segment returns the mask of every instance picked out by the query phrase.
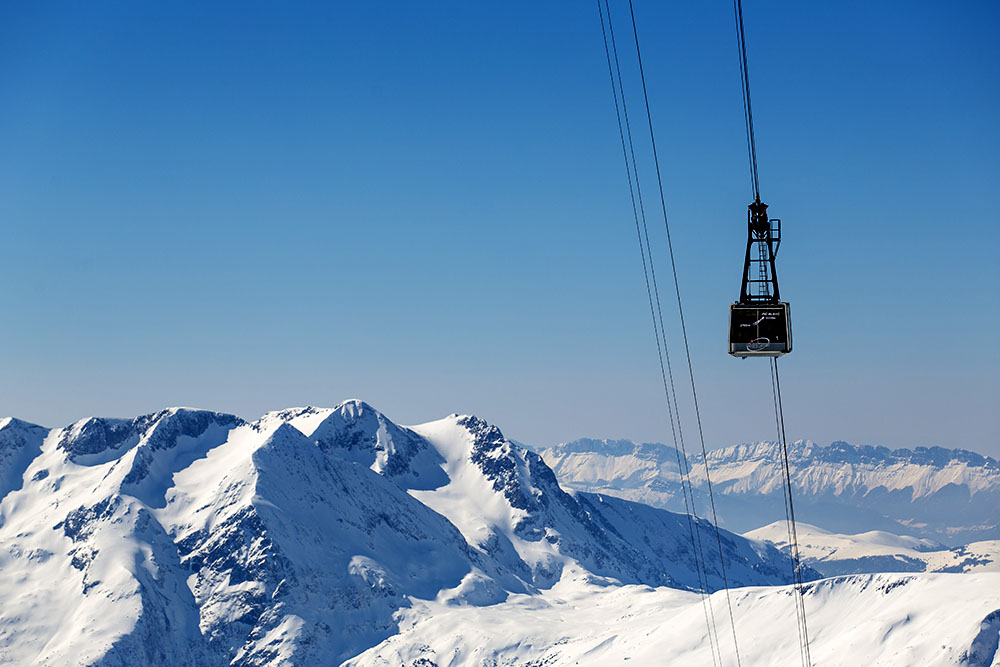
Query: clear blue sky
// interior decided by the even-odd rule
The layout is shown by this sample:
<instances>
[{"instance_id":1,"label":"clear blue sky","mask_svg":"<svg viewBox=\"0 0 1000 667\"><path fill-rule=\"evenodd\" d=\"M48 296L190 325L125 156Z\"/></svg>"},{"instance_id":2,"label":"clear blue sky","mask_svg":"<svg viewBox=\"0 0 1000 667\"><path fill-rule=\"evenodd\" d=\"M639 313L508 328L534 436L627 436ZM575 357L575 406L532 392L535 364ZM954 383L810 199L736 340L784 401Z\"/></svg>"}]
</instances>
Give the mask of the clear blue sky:
<instances>
[{"instance_id":1,"label":"clear blue sky","mask_svg":"<svg viewBox=\"0 0 1000 667\"><path fill-rule=\"evenodd\" d=\"M669 440L595 2L241 3L9 2L0 7L0 303L0 413L58 426L87 415L131 415L179 403L256 416L266 409L362 397L405 424L468 411L497 422L509 436L540 445L585 436ZM999 261L1000 241L1000 5L994 2L748 2L746 12L763 196L785 225L778 272L794 313L795 352L782 362L790 437L902 446L940 444L1000 455ZM731 360L725 353L726 308L738 294L748 190L735 34L729 2L666 3L635 0L709 447L774 436L766 362Z\"/></svg>"}]
</instances>

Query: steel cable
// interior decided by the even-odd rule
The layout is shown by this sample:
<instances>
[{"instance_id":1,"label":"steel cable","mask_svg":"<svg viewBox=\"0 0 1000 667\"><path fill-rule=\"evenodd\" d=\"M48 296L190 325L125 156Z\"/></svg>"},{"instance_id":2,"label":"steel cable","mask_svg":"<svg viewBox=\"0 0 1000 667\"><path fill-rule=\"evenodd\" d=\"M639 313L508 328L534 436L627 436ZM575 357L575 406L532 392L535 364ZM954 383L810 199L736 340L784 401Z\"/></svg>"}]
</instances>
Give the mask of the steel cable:
<instances>
[{"instance_id":1,"label":"steel cable","mask_svg":"<svg viewBox=\"0 0 1000 667\"><path fill-rule=\"evenodd\" d=\"M808 635L805 623L805 611L801 593L801 575L799 555L797 543L797 532L793 528L794 513L790 472L787 457L787 450L783 437L783 431L782 410L779 403L779 393L777 388L776 371L776 359L769 365L777 436L784 463L783 468L784 478L783 497L786 521L786 530L789 549L789 559L791 567L791 576L800 649L800 658L804 665L811 665L808 653Z\"/></svg>"},{"instance_id":2,"label":"steel cable","mask_svg":"<svg viewBox=\"0 0 1000 667\"><path fill-rule=\"evenodd\" d=\"M789 548L792 567L795 606L802 663L807 667L811 667L811 660L801 569L801 563L794 510L791 476L784 422L777 359L771 358L772 388L779 442L781 450L785 488L786 529L789 537ZM734 0L734 12L738 39L742 94L744 106L748 156L752 189L755 203L760 201L759 179L753 118L744 22L742 8L742 0Z\"/></svg>"},{"instance_id":3,"label":"steel cable","mask_svg":"<svg viewBox=\"0 0 1000 667\"><path fill-rule=\"evenodd\" d=\"M599 0L598 6L619 131L626 171L648 298L671 428L674 440L678 441L666 370L669 365L669 353L666 349L666 340L653 263L633 141L628 118L627 107L609 5L605 0L603 11ZM708 580L697 522L693 494L686 464L686 450L682 461L681 452L675 448L682 485L687 521L700 589L703 610L714 664L721 665L721 654L713 611L707 596ZM609 31L611 35L611 46L609 50L608 35ZM606 10L608 19L606 29L604 15ZM612 68L612 49L616 67ZM640 230L640 216L645 235ZM660 311L659 324L655 311ZM619 108L619 90L621 94L621 105ZM657 307L654 311L654 292ZM663 358L666 352L667 356L666 365ZM626 148L626 133L628 138L628 148ZM676 406L676 391L673 399Z\"/></svg>"},{"instance_id":4,"label":"steel cable","mask_svg":"<svg viewBox=\"0 0 1000 667\"><path fill-rule=\"evenodd\" d=\"M754 201L760 201L759 183L751 100L745 34L741 0L734 0L734 9L736 17L738 44L740 52L740 66L747 138L747 142L751 181L753 190Z\"/></svg>"},{"instance_id":5,"label":"steel cable","mask_svg":"<svg viewBox=\"0 0 1000 667\"><path fill-rule=\"evenodd\" d=\"M705 475L719 555L720 566L731 625L737 664L741 665L740 655L728 578L725 566L725 561L708 461L693 369L678 277L665 202L665 197L660 166L656 146L646 82L642 63L641 52L632 0L628 0L631 17L639 71L654 163L657 179L662 214L664 222L681 328L688 368L697 425L705 469Z\"/></svg>"},{"instance_id":6,"label":"steel cable","mask_svg":"<svg viewBox=\"0 0 1000 667\"><path fill-rule=\"evenodd\" d=\"M790 555L793 565L793 586L795 590L795 596L797 619L799 623L799 632L802 662L805 667L812 667L811 659L801 569L801 559L798 545L797 532L792 493L792 486L786 434L784 421L779 372L776 357L772 361L774 380L773 389L780 427L779 436L783 459L784 473L786 483L787 499L791 539L790 546Z\"/></svg>"}]
</instances>

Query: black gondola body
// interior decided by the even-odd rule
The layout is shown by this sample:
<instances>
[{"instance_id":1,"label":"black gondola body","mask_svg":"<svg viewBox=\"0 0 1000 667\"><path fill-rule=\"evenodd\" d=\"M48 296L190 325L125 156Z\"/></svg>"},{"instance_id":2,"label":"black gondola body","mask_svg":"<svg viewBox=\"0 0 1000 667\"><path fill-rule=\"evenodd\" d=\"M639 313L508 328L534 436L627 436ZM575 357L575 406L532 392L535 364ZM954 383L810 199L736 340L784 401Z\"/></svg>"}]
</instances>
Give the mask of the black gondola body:
<instances>
[{"instance_id":1,"label":"black gondola body","mask_svg":"<svg viewBox=\"0 0 1000 667\"><path fill-rule=\"evenodd\" d=\"M764 356L775 357L788 354L792 348L790 310L788 302L781 302L776 273L775 258L780 241L780 220L767 218L767 205L755 200L748 208L748 233L740 296L740 300L730 306L729 345L729 354L738 357Z\"/></svg>"},{"instance_id":2,"label":"black gondola body","mask_svg":"<svg viewBox=\"0 0 1000 667\"><path fill-rule=\"evenodd\" d=\"M730 308L729 354L739 357L762 356L779 356L790 353L792 348L790 310L787 301L769 304L747 304L733 303Z\"/></svg>"}]
</instances>

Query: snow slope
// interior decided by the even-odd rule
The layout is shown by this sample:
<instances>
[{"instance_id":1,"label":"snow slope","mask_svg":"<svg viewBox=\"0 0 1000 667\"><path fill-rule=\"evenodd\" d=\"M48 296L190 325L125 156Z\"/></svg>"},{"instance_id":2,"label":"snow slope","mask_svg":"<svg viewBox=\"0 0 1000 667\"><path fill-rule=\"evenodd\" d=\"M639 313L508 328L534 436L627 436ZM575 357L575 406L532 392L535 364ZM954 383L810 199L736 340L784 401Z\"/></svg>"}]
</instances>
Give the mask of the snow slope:
<instances>
[{"instance_id":1,"label":"snow slope","mask_svg":"<svg viewBox=\"0 0 1000 667\"><path fill-rule=\"evenodd\" d=\"M30 463L41 452L41 444L48 432L46 428L11 418L0 419L0 499L9 493L21 489L24 472Z\"/></svg>"},{"instance_id":2,"label":"snow slope","mask_svg":"<svg viewBox=\"0 0 1000 667\"><path fill-rule=\"evenodd\" d=\"M797 536L803 562L827 576L871 572L968 572L989 571L1000 572L1000 540L975 542L964 546L948 548L931 540L897 535L880 531L874 531L853 535L836 534L808 524L797 522ZM768 541L783 550L787 550L788 540L786 524L782 521L746 533L747 537Z\"/></svg>"},{"instance_id":3,"label":"snow slope","mask_svg":"<svg viewBox=\"0 0 1000 667\"><path fill-rule=\"evenodd\" d=\"M1000 461L967 451L926 448L889 450L883 447L856 447L840 441L825 447L802 441L791 444L789 454L798 517L810 523L845 533L872 530L912 534L955 545L969 541L1000 539ZM539 451L563 484L572 489L605 493L677 511L683 511L676 450L668 446L617 441L579 440ZM774 443L762 442L709 451L708 462L722 525L743 532L784 517L782 494L783 475L779 447ZM696 507L703 516L708 507L704 460L691 458Z\"/></svg>"},{"instance_id":4,"label":"snow slope","mask_svg":"<svg viewBox=\"0 0 1000 667\"><path fill-rule=\"evenodd\" d=\"M444 608L436 604L418 604L406 612L401 632L347 663L353 667L443 667L447 665L563 666L606 667L617 665L706 665L714 663L699 595L673 589L638 586L598 588L580 577L568 577L541 596L512 596L506 603L485 607ZM983 667L1000 666L1000 573L975 574L857 575L808 583L805 596L812 663L826 667L898 667L960 665ZM794 610L788 587L750 587L733 591L734 620L742 664L756 667L800 665ZM719 630L722 665L737 664L723 592L710 597Z\"/></svg>"},{"instance_id":5,"label":"snow slope","mask_svg":"<svg viewBox=\"0 0 1000 667\"><path fill-rule=\"evenodd\" d=\"M6 418L0 426L0 664L62 666L337 664L395 635L408 608L432 604L443 609L503 605L511 595L538 598L572 574L599 588L633 584L716 590L722 581L713 560L714 528L671 513L600 495L565 493L540 457L506 440L499 429L476 418L456 415L413 428L398 426L367 404L351 400L331 409L303 408L273 412L252 423L224 414L176 407L131 419L90 418L52 431ZM787 581L787 558L770 545L723 531L720 535L731 584L779 584ZM698 578L690 535L701 543L709 569L707 583Z\"/></svg>"}]
</instances>

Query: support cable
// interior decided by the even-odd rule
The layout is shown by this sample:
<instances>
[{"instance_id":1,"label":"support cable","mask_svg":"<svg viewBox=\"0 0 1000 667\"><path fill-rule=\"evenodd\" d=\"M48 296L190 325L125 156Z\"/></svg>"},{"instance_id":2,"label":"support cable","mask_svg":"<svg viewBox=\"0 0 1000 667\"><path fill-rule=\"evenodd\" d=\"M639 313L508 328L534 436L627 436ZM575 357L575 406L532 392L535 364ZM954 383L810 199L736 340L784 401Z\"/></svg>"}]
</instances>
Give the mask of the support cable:
<instances>
[{"instance_id":1,"label":"support cable","mask_svg":"<svg viewBox=\"0 0 1000 667\"><path fill-rule=\"evenodd\" d=\"M607 0L604 1L609 18L609 30L617 71L626 131L628 137L633 171L635 177L646 252L649 258L649 269L653 291L653 299L656 305L656 318L659 323L659 330L662 341L661 378L663 374L663 363L665 359L667 376L664 380L668 411L671 415L671 428L674 442L680 444L680 453L675 449L682 481L682 490L686 490L689 506L688 520L694 522L694 535L697 545L696 559L700 558L700 567L704 578L703 591L708 591L707 560L705 556L692 485L690 478L691 470L684 435L666 332L663 316L648 228L639 182L637 161L630 126L613 26L610 19L610 11ZM722 658L715 617L714 608L708 600L708 613L714 634L720 663ZM674 427L674 418L676 418L676 431ZM654 319L654 331L657 323Z\"/></svg>"},{"instance_id":2,"label":"support cable","mask_svg":"<svg viewBox=\"0 0 1000 667\"><path fill-rule=\"evenodd\" d=\"M653 268L651 251L648 245L648 233L634 148L628 117L624 91L608 1L604 0L604 11L599 0L598 6L613 95L637 235L656 342L658 356L672 433L676 442L677 436L665 369L664 356L666 345L665 332L662 327L662 312L658 325L653 303L656 291L656 310L660 310L658 292L655 285L655 272ZM675 448L682 479L682 488L689 532L709 639L714 665L721 665L721 656L714 616L707 594L708 583L700 537L696 527L693 493L687 473L687 468L681 460L681 453ZM613 48L616 68L612 69L611 52ZM640 231L640 216L642 220L642 228L646 230L645 239ZM609 23L605 29L604 14L606 9ZM611 31L611 50L608 43L608 31ZM626 132L628 136L628 145L631 150L626 149ZM617 98L621 90L621 108ZM653 281L652 290L650 279L651 272ZM666 365L670 366L668 355ZM633 188L633 170L635 175ZM617 70L617 87L615 70ZM649 259L647 268L647 252ZM622 118L624 113L624 128ZM631 152L631 165L629 158Z\"/></svg>"},{"instance_id":3,"label":"support cable","mask_svg":"<svg viewBox=\"0 0 1000 667\"><path fill-rule=\"evenodd\" d=\"M800 651L800 658L805 666L810 664L807 652L807 633L805 629L804 610L798 588L801 582L797 546L797 540L793 530L793 511L790 475L784 475L783 498L786 521L787 543L789 547L789 560L791 567L791 579L792 583ZM769 365L777 438L782 454L786 451L782 435L783 433L781 417L782 413L779 403L776 375L776 364L774 358Z\"/></svg>"},{"instance_id":4,"label":"support cable","mask_svg":"<svg viewBox=\"0 0 1000 667\"><path fill-rule=\"evenodd\" d=\"M747 138L747 142L751 181L753 190L754 201L760 202L759 183L751 100L745 34L741 0L734 0L734 9L736 16L738 42L740 53L740 65Z\"/></svg>"},{"instance_id":5,"label":"support cable","mask_svg":"<svg viewBox=\"0 0 1000 667\"><path fill-rule=\"evenodd\" d=\"M719 555L720 566L726 597L737 663L741 665L738 642L735 625L731 594L726 571L720 530L718 526L718 518L712 486L701 418L686 327L674 253L671 240L669 223L665 205L665 198L660 167L656 147L647 88L644 73L633 5L632 0L628 0L640 76L659 193L666 234L681 327L688 367L697 424L705 469L705 474L712 512L712 516Z\"/></svg>"},{"instance_id":6,"label":"support cable","mask_svg":"<svg viewBox=\"0 0 1000 667\"><path fill-rule=\"evenodd\" d=\"M609 18L608 27L621 101L626 134L628 141L632 172L635 178L635 187L644 238L640 238L640 250L644 242L645 252L649 260L649 281L652 285L653 293L650 306L655 302L654 331L658 331L658 347L662 342L661 379L663 375L663 363L665 359L666 376L663 380L674 443L680 443L680 452L677 453L679 470L682 478L682 486L689 499L690 516L697 522L697 510L694 499L693 488L690 479L690 470L677 396L662 309L648 229L647 221L639 179L637 162L631 130L618 54L608 0L604 0L604 6ZM708 584L707 567L701 540L701 530L696 530L694 534L697 542L697 554L700 558L706 589ZM714 626L714 611L711 619ZM674 421L676 417L676 430Z\"/></svg>"},{"instance_id":7,"label":"support cable","mask_svg":"<svg viewBox=\"0 0 1000 667\"><path fill-rule=\"evenodd\" d=\"M775 382L774 387L780 426L780 438L783 457L791 531L790 555L793 563L794 575L795 599L797 607L797 615L800 620L800 638L803 664L807 667L812 666L805 606L804 601L800 553L798 545L797 532L793 501L790 469L781 395L780 378L778 370L777 359L773 357L772 362Z\"/></svg>"},{"instance_id":8,"label":"support cable","mask_svg":"<svg viewBox=\"0 0 1000 667\"><path fill-rule=\"evenodd\" d=\"M794 597L802 664L807 667L812 665L810 652L808 631L804 601L800 554L798 544L787 442L784 423L777 359L771 358L772 388L779 442L782 454L785 485L786 528L788 533L790 555L792 566ZM734 0L734 12L736 24L747 141L748 156L752 189L755 203L760 203L759 179L752 109L745 31L742 8L742 0Z\"/></svg>"}]
</instances>

